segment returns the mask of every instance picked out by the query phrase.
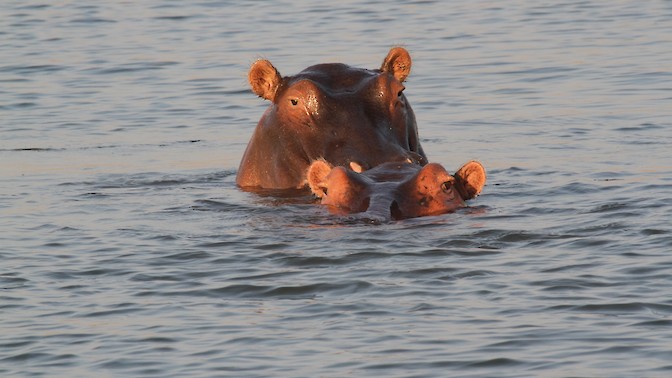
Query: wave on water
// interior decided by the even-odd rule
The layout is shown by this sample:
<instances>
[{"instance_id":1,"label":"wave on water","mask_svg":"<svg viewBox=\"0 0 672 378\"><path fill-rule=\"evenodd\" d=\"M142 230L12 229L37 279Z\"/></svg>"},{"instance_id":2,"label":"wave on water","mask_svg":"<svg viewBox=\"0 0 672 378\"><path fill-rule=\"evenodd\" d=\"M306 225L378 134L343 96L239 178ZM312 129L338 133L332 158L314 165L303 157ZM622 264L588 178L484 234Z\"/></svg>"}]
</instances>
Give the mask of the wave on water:
<instances>
[{"instance_id":1,"label":"wave on water","mask_svg":"<svg viewBox=\"0 0 672 378\"><path fill-rule=\"evenodd\" d=\"M670 103L670 2L661 1L601 2L463 1L369 2L177 1L0 1L0 182L0 377L82 376L167 377L562 377L669 377L672 372L670 330L672 323L672 183ZM393 44L402 43L414 57L406 92L417 117L422 145L432 160L453 169L466 160L480 159L489 173L483 194L455 213L397 221L333 215L306 191L249 193L235 186L236 169L251 134L269 104L251 94L246 78L251 62L260 57L269 59L285 76L322 62L341 62L375 69Z\"/></svg>"}]
</instances>

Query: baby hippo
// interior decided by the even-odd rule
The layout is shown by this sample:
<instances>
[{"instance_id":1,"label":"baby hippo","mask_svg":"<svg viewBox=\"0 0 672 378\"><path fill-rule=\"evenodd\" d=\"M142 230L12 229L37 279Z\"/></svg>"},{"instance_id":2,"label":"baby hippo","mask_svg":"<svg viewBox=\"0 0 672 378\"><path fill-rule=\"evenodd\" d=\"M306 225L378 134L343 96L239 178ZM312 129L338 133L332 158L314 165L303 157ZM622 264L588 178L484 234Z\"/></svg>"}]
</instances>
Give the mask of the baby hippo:
<instances>
[{"instance_id":1,"label":"baby hippo","mask_svg":"<svg viewBox=\"0 0 672 378\"><path fill-rule=\"evenodd\" d=\"M340 166L333 167L324 160L316 160L308 167L307 178L310 189L332 212L341 215L357 213L365 213L369 216L395 220L448 213L466 206L465 202L479 195L486 181L485 169L479 162L471 161L462 166L454 175L449 174L440 164L432 163L422 166L407 162L388 162L362 172L361 167L352 163L350 169Z\"/></svg>"}]
</instances>

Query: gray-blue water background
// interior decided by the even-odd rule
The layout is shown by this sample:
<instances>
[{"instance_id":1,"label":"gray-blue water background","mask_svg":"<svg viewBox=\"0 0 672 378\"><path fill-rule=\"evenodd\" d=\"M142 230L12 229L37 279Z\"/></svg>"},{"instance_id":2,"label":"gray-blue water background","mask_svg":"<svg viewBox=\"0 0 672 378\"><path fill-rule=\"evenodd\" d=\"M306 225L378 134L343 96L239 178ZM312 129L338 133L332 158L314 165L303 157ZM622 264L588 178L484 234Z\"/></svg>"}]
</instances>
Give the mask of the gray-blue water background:
<instances>
[{"instance_id":1,"label":"gray-blue water background","mask_svg":"<svg viewBox=\"0 0 672 378\"><path fill-rule=\"evenodd\" d=\"M456 377L671 376L672 367L672 1L335 1L5 1L0 4L0 375L7 377ZM270 59L282 74L291 75L315 63L339 62L376 69L392 45L406 46L415 61L405 91L416 113L423 145L430 159L453 170L472 158L483 162L490 178L482 196L455 214L374 225L334 216L302 197L283 200L240 192L233 184L240 157L267 103L250 93L245 77L250 64L259 57Z\"/></svg>"}]
</instances>

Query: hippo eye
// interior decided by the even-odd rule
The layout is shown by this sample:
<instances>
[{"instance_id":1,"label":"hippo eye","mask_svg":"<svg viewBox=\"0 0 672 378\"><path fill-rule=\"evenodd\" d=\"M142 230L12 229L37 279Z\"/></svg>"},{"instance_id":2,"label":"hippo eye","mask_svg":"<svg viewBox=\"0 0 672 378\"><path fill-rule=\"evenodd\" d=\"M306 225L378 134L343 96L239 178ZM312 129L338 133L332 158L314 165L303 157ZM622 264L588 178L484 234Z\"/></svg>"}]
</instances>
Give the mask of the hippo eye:
<instances>
[{"instance_id":1,"label":"hippo eye","mask_svg":"<svg viewBox=\"0 0 672 378\"><path fill-rule=\"evenodd\" d=\"M446 192L451 190L452 188L452 182L448 181L441 184L441 189Z\"/></svg>"},{"instance_id":2,"label":"hippo eye","mask_svg":"<svg viewBox=\"0 0 672 378\"><path fill-rule=\"evenodd\" d=\"M298 99L290 99L291 104L294 106L296 106L298 103Z\"/></svg>"}]
</instances>

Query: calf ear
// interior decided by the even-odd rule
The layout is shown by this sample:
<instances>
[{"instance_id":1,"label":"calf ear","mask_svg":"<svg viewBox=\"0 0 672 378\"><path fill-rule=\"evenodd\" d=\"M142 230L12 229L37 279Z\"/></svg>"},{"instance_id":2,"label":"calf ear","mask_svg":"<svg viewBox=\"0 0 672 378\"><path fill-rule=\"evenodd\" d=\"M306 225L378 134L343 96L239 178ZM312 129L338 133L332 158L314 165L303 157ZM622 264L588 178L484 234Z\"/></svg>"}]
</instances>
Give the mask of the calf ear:
<instances>
[{"instance_id":1,"label":"calf ear","mask_svg":"<svg viewBox=\"0 0 672 378\"><path fill-rule=\"evenodd\" d=\"M478 161L470 161L464 165L456 172L454 176L457 182L457 188L464 200L472 199L480 194L486 182L486 173L484 167Z\"/></svg>"},{"instance_id":2,"label":"calf ear","mask_svg":"<svg viewBox=\"0 0 672 378\"><path fill-rule=\"evenodd\" d=\"M390 50L381 67L381 71L392 74L396 79L402 82L409 76L411 69L411 57L407 50L401 47L395 47Z\"/></svg>"},{"instance_id":3,"label":"calf ear","mask_svg":"<svg viewBox=\"0 0 672 378\"><path fill-rule=\"evenodd\" d=\"M326 178L332 170L332 166L324 160L315 160L309 167L307 173L307 178L308 184L313 194L319 198L323 198L327 193Z\"/></svg>"},{"instance_id":4,"label":"calf ear","mask_svg":"<svg viewBox=\"0 0 672 378\"><path fill-rule=\"evenodd\" d=\"M265 99L273 101L277 90L281 82L282 78L281 76L274 66L267 60L258 60L252 64L248 76L249 83L254 93Z\"/></svg>"}]
</instances>

